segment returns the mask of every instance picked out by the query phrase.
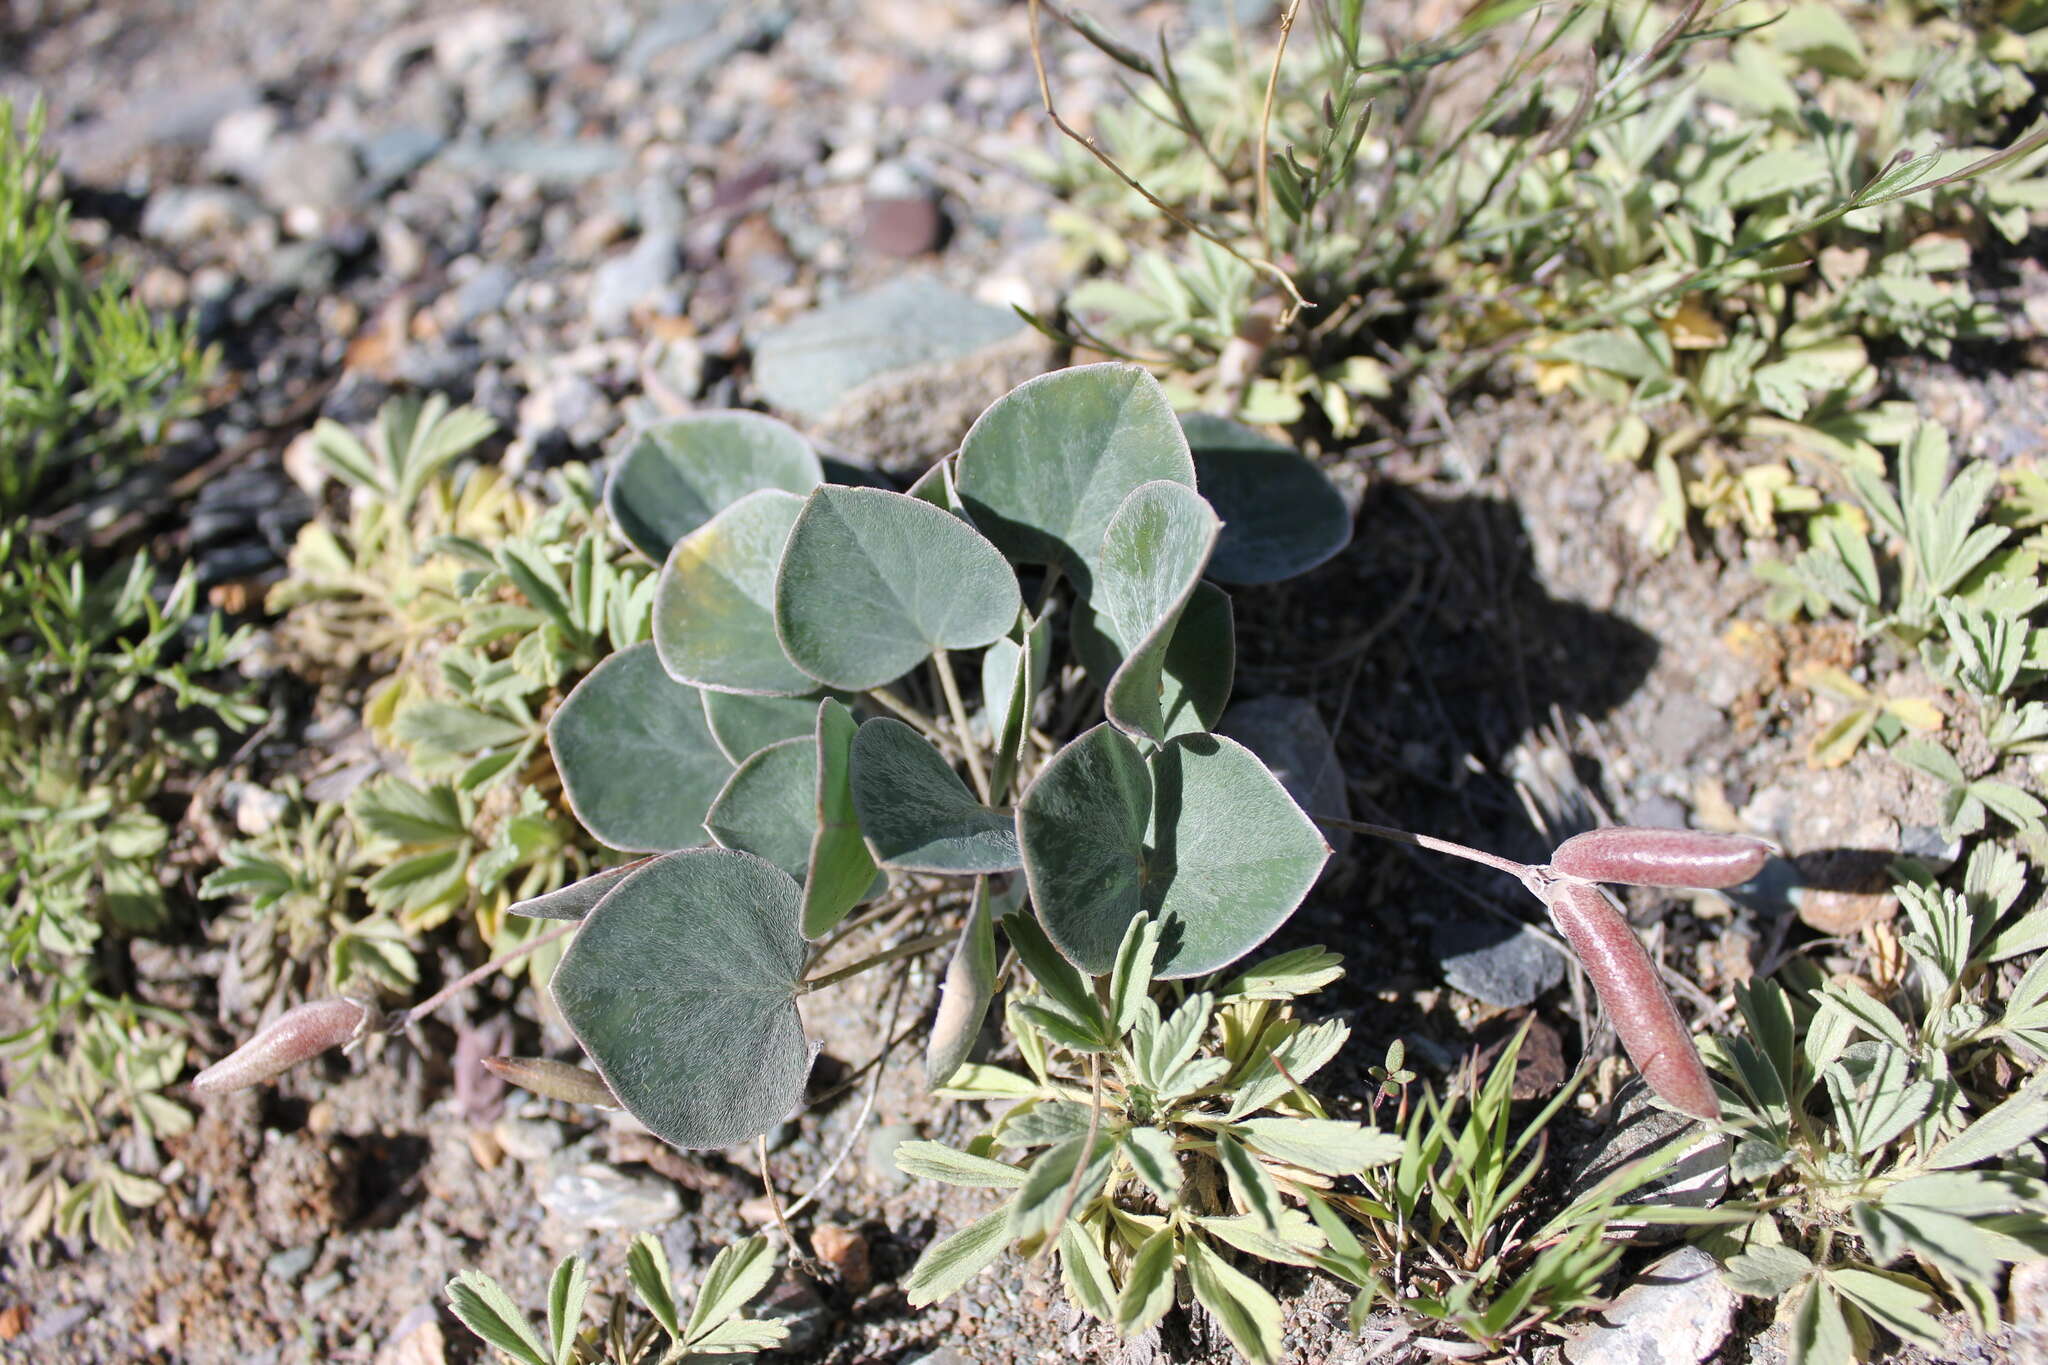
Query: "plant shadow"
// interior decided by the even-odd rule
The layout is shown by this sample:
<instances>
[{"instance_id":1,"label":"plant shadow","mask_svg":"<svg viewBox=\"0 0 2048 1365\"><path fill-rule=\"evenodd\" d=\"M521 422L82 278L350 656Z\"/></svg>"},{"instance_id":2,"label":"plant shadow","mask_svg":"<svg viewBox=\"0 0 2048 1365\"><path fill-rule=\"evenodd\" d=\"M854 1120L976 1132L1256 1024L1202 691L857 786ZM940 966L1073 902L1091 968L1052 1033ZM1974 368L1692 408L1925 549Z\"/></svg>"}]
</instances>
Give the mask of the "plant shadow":
<instances>
[{"instance_id":1,"label":"plant shadow","mask_svg":"<svg viewBox=\"0 0 2048 1365\"><path fill-rule=\"evenodd\" d=\"M1551 595L1539 577L1521 514L1513 502L1482 495L1446 496L1382 482L1365 499L1350 546L1300 579L1234 593L1239 626L1238 700L1275 693L1310 700L1332 733L1354 815L1534 862L1550 847L1508 776L1511 756L1556 719L1601 719L1640 688L1660 656L1655 638L1618 616ZM1333 1009L1384 1014L1392 995L1427 991L1445 976L1440 954L1523 957L1532 971L1555 953L1519 928L1542 913L1504 874L1367 838L1342 841L1323 882L1267 950L1322 943L1345 956L1348 974L1327 1004ZM1598 773L1567 772L1565 785L1598 787ZM1391 1038L1403 1030L1371 1023L1366 1036ZM1561 979L1562 959L1549 963L1545 981ZM1370 1042L1345 1064L1365 1066Z\"/></svg>"}]
</instances>

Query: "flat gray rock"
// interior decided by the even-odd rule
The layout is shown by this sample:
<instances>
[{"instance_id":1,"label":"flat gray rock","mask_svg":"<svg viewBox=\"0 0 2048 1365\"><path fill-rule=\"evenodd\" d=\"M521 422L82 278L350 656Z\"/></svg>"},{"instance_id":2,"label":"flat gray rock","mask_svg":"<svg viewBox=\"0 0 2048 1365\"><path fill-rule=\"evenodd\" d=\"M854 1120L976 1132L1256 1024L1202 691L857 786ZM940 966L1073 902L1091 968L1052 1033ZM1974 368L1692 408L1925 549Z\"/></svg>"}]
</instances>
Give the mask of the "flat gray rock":
<instances>
[{"instance_id":1,"label":"flat gray rock","mask_svg":"<svg viewBox=\"0 0 2048 1365\"><path fill-rule=\"evenodd\" d=\"M1727 1137L1704 1131L1692 1118L1653 1106L1640 1081L1630 1083L1616 1100L1616 1118L1598 1144L1591 1149L1568 1182L1567 1201L1578 1198L1601 1180L1635 1160L1652 1155L1663 1144L1690 1132L1694 1142L1664 1175L1626 1196L1629 1203L1703 1209L1715 1206L1726 1196L1729 1186L1728 1165L1733 1149ZM1608 1232L1642 1243L1667 1243L1683 1237L1685 1228L1668 1224L1614 1223Z\"/></svg>"},{"instance_id":2,"label":"flat gray rock","mask_svg":"<svg viewBox=\"0 0 2048 1365\"><path fill-rule=\"evenodd\" d=\"M1448 985L1494 1008L1511 1008L1527 1005L1564 979L1564 959L1543 937L1526 926L1512 927L1498 920L1462 919L1440 920L1432 934L1432 949L1438 958Z\"/></svg>"},{"instance_id":3,"label":"flat gray rock","mask_svg":"<svg viewBox=\"0 0 2048 1365\"><path fill-rule=\"evenodd\" d=\"M640 1231L659 1227L679 1218L683 1210L679 1192L672 1183L659 1177L633 1175L599 1162L564 1163L554 1172L540 1193L540 1201L549 1213L573 1225L594 1230Z\"/></svg>"},{"instance_id":4,"label":"flat gray rock","mask_svg":"<svg viewBox=\"0 0 2048 1365\"><path fill-rule=\"evenodd\" d=\"M1017 334L1028 326L1012 312L981 303L924 276L911 276L801 316L753 341L754 381L773 407L809 420L823 419L845 395L868 381L888 373L955 361Z\"/></svg>"},{"instance_id":5,"label":"flat gray rock","mask_svg":"<svg viewBox=\"0 0 2048 1365\"><path fill-rule=\"evenodd\" d=\"M1664 1256L1564 1346L1563 1357L1572 1365L1695 1365L1714 1356L1731 1331L1741 1296L1723 1282L1714 1258L1695 1246L1684 1246Z\"/></svg>"}]
</instances>

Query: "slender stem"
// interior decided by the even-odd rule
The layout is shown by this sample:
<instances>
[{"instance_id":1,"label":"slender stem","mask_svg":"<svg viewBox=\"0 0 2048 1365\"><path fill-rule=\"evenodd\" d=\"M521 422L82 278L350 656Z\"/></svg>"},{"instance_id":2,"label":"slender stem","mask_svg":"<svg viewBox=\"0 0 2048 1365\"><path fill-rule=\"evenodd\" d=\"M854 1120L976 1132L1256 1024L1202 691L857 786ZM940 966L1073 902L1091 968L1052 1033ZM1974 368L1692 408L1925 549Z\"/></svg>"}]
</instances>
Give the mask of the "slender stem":
<instances>
[{"instance_id":1,"label":"slender stem","mask_svg":"<svg viewBox=\"0 0 2048 1365\"><path fill-rule=\"evenodd\" d=\"M1032 610L1030 619L1034 625L1043 618L1063 577L1062 567L1056 563L1048 566L1041 586L1037 601Z\"/></svg>"},{"instance_id":2,"label":"slender stem","mask_svg":"<svg viewBox=\"0 0 2048 1365\"><path fill-rule=\"evenodd\" d=\"M1262 106L1259 132L1254 144L1255 158L1255 186L1254 229L1262 249L1271 250L1269 231L1270 211L1270 188L1267 170L1270 127L1282 62L1301 0L1292 0L1280 21L1280 30Z\"/></svg>"},{"instance_id":3,"label":"slender stem","mask_svg":"<svg viewBox=\"0 0 2048 1365\"><path fill-rule=\"evenodd\" d=\"M797 993L806 994L825 988L875 967L953 943L958 936L952 932L923 937L875 954L821 976L797 983Z\"/></svg>"},{"instance_id":4,"label":"slender stem","mask_svg":"<svg viewBox=\"0 0 2048 1365\"><path fill-rule=\"evenodd\" d=\"M390 1031L396 1033L410 1029L459 992L545 946L561 939L580 927L581 920L564 923L468 972L447 985L426 1000L411 1007L394 1018Z\"/></svg>"},{"instance_id":5,"label":"slender stem","mask_svg":"<svg viewBox=\"0 0 2048 1365\"><path fill-rule=\"evenodd\" d=\"M1537 871L1532 866L1453 842L1377 824L1311 813L1310 818L1318 823L1391 841L1432 850L1484 865L1525 881Z\"/></svg>"},{"instance_id":6,"label":"slender stem","mask_svg":"<svg viewBox=\"0 0 2048 1365\"><path fill-rule=\"evenodd\" d=\"M757 1153L760 1169L760 1177L775 1222L787 1241L794 1255L801 1260L807 1259L788 1223L771 1171L765 1133L756 1138Z\"/></svg>"},{"instance_id":7,"label":"slender stem","mask_svg":"<svg viewBox=\"0 0 2048 1365\"><path fill-rule=\"evenodd\" d=\"M1047 1239L1037 1255L1042 1258L1057 1242L1078 1199L1084 1176L1093 1159L1102 1113L1102 1077L1100 1053L1090 1053L1089 1057L1091 1080L1091 1106L1089 1123L1083 1145L1077 1157L1075 1168L1064 1191L1058 1214L1053 1222Z\"/></svg>"},{"instance_id":8,"label":"slender stem","mask_svg":"<svg viewBox=\"0 0 2048 1365\"><path fill-rule=\"evenodd\" d=\"M867 694L916 728L936 744L944 744L947 739L942 729L934 719L886 687L876 687L867 690Z\"/></svg>"},{"instance_id":9,"label":"slender stem","mask_svg":"<svg viewBox=\"0 0 2048 1365\"><path fill-rule=\"evenodd\" d=\"M980 747L973 734L947 649L940 649L934 652L933 660L973 784L983 804L987 804L992 800L988 776L981 760Z\"/></svg>"},{"instance_id":10,"label":"slender stem","mask_svg":"<svg viewBox=\"0 0 2048 1365\"><path fill-rule=\"evenodd\" d=\"M1301 309L1312 306L1303 297L1290 274L1266 258L1247 256L1228 240L1196 222L1154 194L1134 178L1092 138L1079 132L1057 112L1050 88L1039 29L1040 0L1029 0L1027 23L1034 67L1046 116L1062 134L1082 146L1125 185L1145 199L1177 225L1217 245L1244 264L1273 278L1288 294L1290 303L1282 323L1290 324Z\"/></svg>"}]
</instances>

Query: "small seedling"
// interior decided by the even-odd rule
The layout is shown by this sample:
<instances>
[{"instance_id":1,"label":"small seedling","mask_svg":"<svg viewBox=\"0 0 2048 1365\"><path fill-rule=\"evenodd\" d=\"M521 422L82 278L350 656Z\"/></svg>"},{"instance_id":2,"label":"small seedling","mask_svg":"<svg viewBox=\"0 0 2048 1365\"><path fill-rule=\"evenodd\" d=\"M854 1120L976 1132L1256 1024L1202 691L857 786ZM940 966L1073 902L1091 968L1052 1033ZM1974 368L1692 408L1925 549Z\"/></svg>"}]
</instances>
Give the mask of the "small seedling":
<instances>
[{"instance_id":1,"label":"small seedling","mask_svg":"<svg viewBox=\"0 0 2048 1365\"><path fill-rule=\"evenodd\" d=\"M480 1270L464 1270L446 1286L451 1309L464 1326L518 1365L703 1365L777 1348L787 1339L788 1329L780 1323L741 1316L767 1285L774 1271L774 1256L766 1239L758 1236L722 1249L709 1266L694 1309L685 1320L676 1301L674 1279L660 1241L643 1233L635 1238L628 1256L628 1277L644 1319L636 1323L626 1296L617 1296L602 1327L588 1327L582 1322L589 1283L585 1261L573 1254L559 1263L550 1282L544 1340L502 1286Z\"/></svg>"}]
</instances>

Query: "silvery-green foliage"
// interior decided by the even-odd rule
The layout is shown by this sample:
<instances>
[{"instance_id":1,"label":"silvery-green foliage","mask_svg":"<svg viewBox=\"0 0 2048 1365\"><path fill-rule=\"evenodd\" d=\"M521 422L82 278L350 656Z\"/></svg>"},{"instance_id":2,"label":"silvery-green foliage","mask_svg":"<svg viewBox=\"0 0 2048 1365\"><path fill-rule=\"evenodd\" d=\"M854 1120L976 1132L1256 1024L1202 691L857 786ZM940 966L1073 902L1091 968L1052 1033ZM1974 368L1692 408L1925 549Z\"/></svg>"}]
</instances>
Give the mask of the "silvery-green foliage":
<instances>
[{"instance_id":1,"label":"silvery-green foliage","mask_svg":"<svg viewBox=\"0 0 2048 1365\"><path fill-rule=\"evenodd\" d=\"M2032 696L2048 666L2048 636L2032 626L2031 615L2048 600L2036 552L2013 542L2012 511L1993 504L1998 470L1986 461L1966 461L1956 467L1945 430L1924 420L1907 429L1898 444L1895 481L1884 477L1882 458L1848 468L1857 505L1833 505L1809 520L1809 547L1771 576L1816 615L1831 609L1850 617L1866 635L1885 635L1918 651L1932 673L1975 704L1977 720L1995 760L2033 753L2048 739L2048 704ZM1942 827L1952 837L1976 834L1995 815L2031 837L2048 836L2047 810L2019 769L1968 772L1952 747L1925 735L1898 741L1890 751L1897 760L1943 784Z\"/></svg>"},{"instance_id":2,"label":"silvery-green foliage","mask_svg":"<svg viewBox=\"0 0 2048 1365\"><path fill-rule=\"evenodd\" d=\"M2001 1320L1995 1287L2007 1264L2037 1257L2048 1244L2048 1185L2041 1180L2040 1140L2048 1131L2048 1086L2038 1074L2007 1091L1995 1077L2005 1067L2036 1072L2043 1057L2044 998L2048 998L2048 910L2027 887L2028 869L2014 854L1987 843L1976 848L1956 889L1913 875L1898 885L1909 970L1884 990L1794 973L1792 990L1766 980L1737 993L1744 1029L1711 1047L1736 1145L1730 1175L1761 1199L1767 1214L1723 1245L1730 1282L1746 1293L1775 1298L1791 1328L1793 1359L1823 1365L1867 1358L1875 1329L1937 1348L1945 1336L1934 1314L1953 1301L1987 1332Z\"/></svg>"},{"instance_id":3,"label":"silvery-green foliage","mask_svg":"<svg viewBox=\"0 0 2048 1365\"><path fill-rule=\"evenodd\" d=\"M1014 914L1002 926L1038 988L1008 1001L1008 1022L1024 1071L971 1062L952 1071L940 1095L1011 1102L991 1128L962 1149L925 1141L899 1146L896 1160L904 1171L950 1184L1008 1191L986 1217L929 1245L905 1283L913 1305L949 1295L1011 1248L1028 1255L1046 1244L1056 1249L1069 1302L1125 1336L1146 1329L1172 1305L1177 1274L1241 1352L1254 1362L1279 1359L1281 1314L1272 1293L1231 1264L1237 1255L1298 1266L1316 1265L1332 1244L1306 1209L1319 1209L1333 1178L1364 1173L1400 1156L1400 1138L1360 1122L1332 1119L1305 1086L1334 1057L1349 1031L1340 1023L1306 1024L1291 1003L1336 978L1339 959L1320 948L1300 949L1259 964L1217 989L1188 992L1175 1003L1153 997L1162 953L1162 923L1142 914L1130 922L1096 982L1074 969L1030 919Z\"/></svg>"},{"instance_id":4,"label":"silvery-green foliage","mask_svg":"<svg viewBox=\"0 0 2048 1365\"><path fill-rule=\"evenodd\" d=\"M553 983L571 1026L620 1100L656 1132L686 1146L723 1146L764 1132L799 1103L809 1059L795 1000L840 975L815 971L817 948L857 907L917 878L957 877L979 907L956 932L956 961L929 1054L957 1065L979 1029L994 991L995 926L984 878L1012 876L1003 926L1041 925L1059 947L1030 968L1102 971L1133 920L1147 916L1165 927L1158 977L1211 973L1256 947L1298 906L1329 855L1320 833L1255 755L1209 731L1227 701L1234 670L1229 597L1205 575L1226 547L1243 575L1262 581L1304 568L1342 547L1349 526L1326 524L1342 502L1311 463L1270 443L1233 446L1224 481L1246 514L1237 541L1199 489L1200 463L1158 385L1137 367L1107 363L1047 374L1001 398L909 494L821 482L799 434L758 415L708 415L636 433L614 467L607 508L638 547L664 565L653 583L651 640L617 645L549 718L548 737L570 806L592 835L615 849L658 856L601 891L514 909L587 921ZM456 862L463 787L415 796L415 871L391 877L389 896L432 900ZM483 751L523 754L528 732L515 716L499 729L468 720ZM1312 554L1290 551L1283 499L1303 501L1316 515ZM1038 727L1057 714L1084 717L1078 733L1045 735Z\"/></svg>"},{"instance_id":5,"label":"silvery-green foliage","mask_svg":"<svg viewBox=\"0 0 2048 1365\"><path fill-rule=\"evenodd\" d=\"M788 1329L781 1323L742 1316L748 1306L766 1287L774 1271L774 1255L766 1238L757 1236L721 1249L708 1268L693 1310L684 1318L677 1302L675 1281L660 1240L644 1232L634 1238L626 1264L633 1297L615 1296L609 1314L595 1326L583 1319L590 1278L581 1256L567 1256L557 1265L549 1284L544 1332L537 1332L514 1298L492 1277L476 1269L463 1270L445 1286L451 1310L467 1329L519 1365L702 1365L776 1348L787 1339Z\"/></svg>"}]
</instances>

